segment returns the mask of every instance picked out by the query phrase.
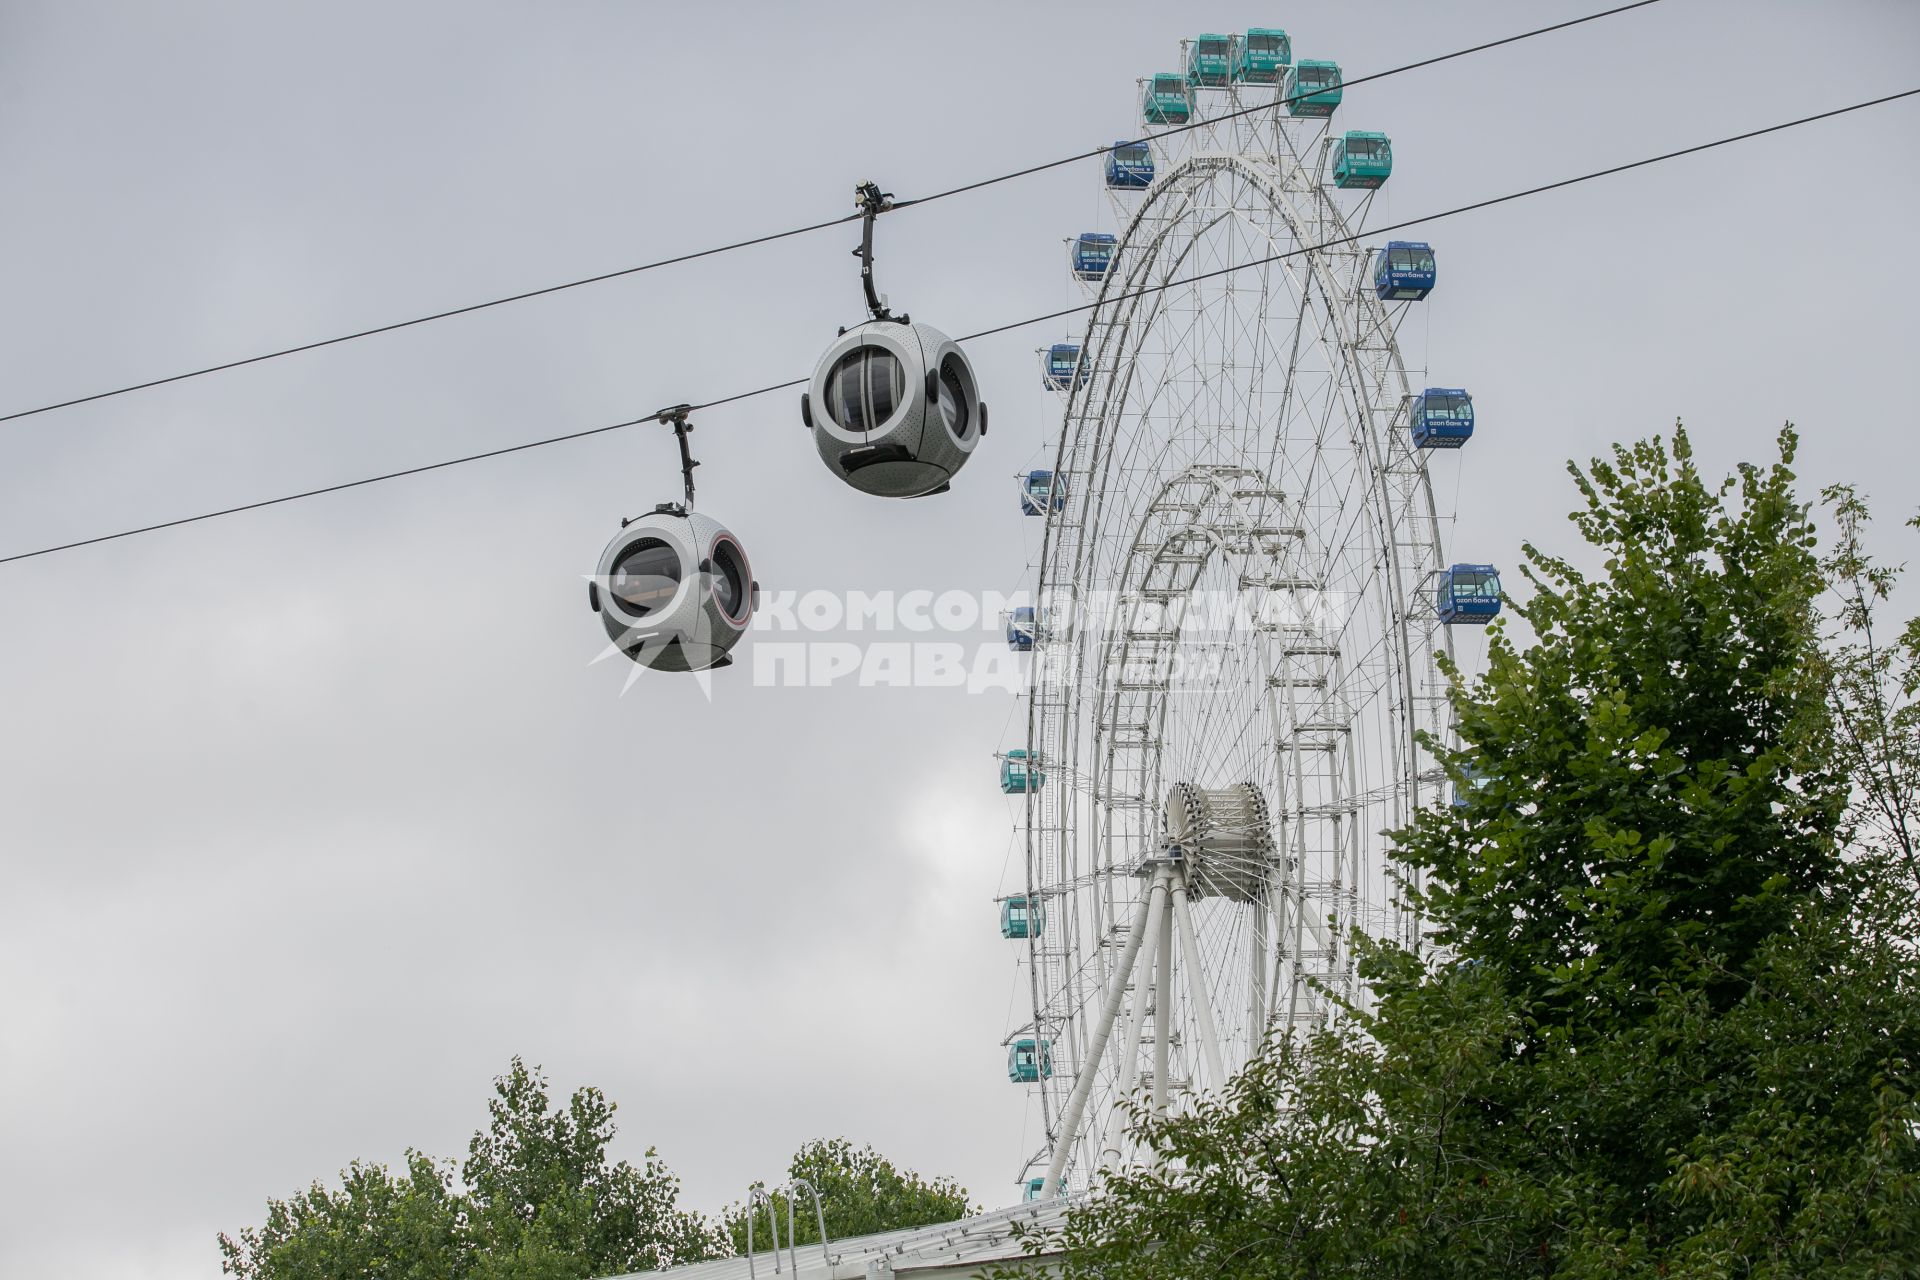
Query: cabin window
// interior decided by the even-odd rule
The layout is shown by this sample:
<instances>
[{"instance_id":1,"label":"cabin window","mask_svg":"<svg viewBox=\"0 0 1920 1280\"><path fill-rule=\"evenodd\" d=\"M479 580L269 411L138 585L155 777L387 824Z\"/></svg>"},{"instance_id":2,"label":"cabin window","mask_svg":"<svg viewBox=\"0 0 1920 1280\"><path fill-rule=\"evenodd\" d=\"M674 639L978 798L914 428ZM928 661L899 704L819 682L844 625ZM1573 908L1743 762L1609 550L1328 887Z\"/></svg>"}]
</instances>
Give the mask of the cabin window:
<instances>
[{"instance_id":1,"label":"cabin window","mask_svg":"<svg viewBox=\"0 0 1920 1280\"><path fill-rule=\"evenodd\" d=\"M730 620L743 617L742 605L746 596L746 582L739 556L731 543L723 540L716 543L711 558L714 595L722 611Z\"/></svg>"},{"instance_id":2,"label":"cabin window","mask_svg":"<svg viewBox=\"0 0 1920 1280\"><path fill-rule=\"evenodd\" d=\"M1456 596L1467 598L1490 598L1498 595L1498 580L1496 575L1480 572L1461 572L1454 575L1453 583Z\"/></svg>"},{"instance_id":3,"label":"cabin window","mask_svg":"<svg viewBox=\"0 0 1920 1280\"><path fill-rule=\"evenodd\" d=\"M681 581L681 562L678 550L658 539L645 537L629 547L615 566L609 584L609 591L622 612L634 617L645 617L668 604L677 592Z\"/></svg>"},{"instance_id":4,"label":"cabin window","mask_svg":"<svg viewBox=\"0 0 1920 1280\"><path fill-rule=\"evenodd\" d=\"M892 417L904 394L904 373L898 360L891 352L872 346L861 346L843 357L831 370L825 382L825 409L834 422L850 432L872 432Z\"/></svg>"},{"instance_id":5,"label":"cabin window","mask_svg":"<svg viewBox=\"0 0 1920 1280\"><path fill-rule=\"evenodd\" d=\"M967 394L959 374L959 359L950 354L941 364L937 389L939 409L946 427L955 436L964 439L970 430L971 420Z\"/></svg>"}]
</instances>

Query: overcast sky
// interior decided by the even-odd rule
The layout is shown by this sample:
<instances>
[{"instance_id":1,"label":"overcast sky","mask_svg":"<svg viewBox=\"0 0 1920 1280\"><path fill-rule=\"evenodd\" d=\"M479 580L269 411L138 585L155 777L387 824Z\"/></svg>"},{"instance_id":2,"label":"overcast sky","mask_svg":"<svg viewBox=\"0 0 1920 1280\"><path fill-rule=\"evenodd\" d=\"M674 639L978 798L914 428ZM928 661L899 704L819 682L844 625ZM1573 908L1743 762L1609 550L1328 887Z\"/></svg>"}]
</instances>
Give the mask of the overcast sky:
<instances>
[{"instance_id":1,"label":"overcast sky","mask_svg":"<svg viewBox=\"0 0 1920 1280\"><path fill-rule=\"evenodd\" d=\"M992 752L1016 743L1012 696L950 689L751 689L744 667L716 678L711 704L690 679L653 675L624 696L581 585L619 518L677 494L670 438L636 430L0 568L0 1275L172 1280L217 1272L213 1236L351 1159L460 1154L511 1054L546 1065L559 1092L596 1083L621 1106L620 1155L658 1145L697 1208L717 1210L811 1137L843 1134L1002 1204L1040 1135L999 1043L1022 1016L991 899L1014 883ZM119 3L0 0L0 413L840 214L861 178L908 197L1129 135L1134 77L1173 66L1181 35L1277 23L1354 76L1604 6L1541 0L1173 4ZM1522 539L1569 549L1567 459L1686 420L1712 469L1766 456L1783 419L1800 424L1806 486L1855 478L1880 502L1882 544L1917 498L1912 226L1920 107L1910 102L1431 226L1443 280L1410 334L1435 381L1472 390L1482 421L1452 495L1451 556L1514 565ZM800 376L861 303L846 228L0 426L0 555L598 424ZM1638 13L1349 91L1343 125L1391 132L1397 166L1378 213L1398 219L1915 85L1920 9L1902 1L1671 0ZM895 504L851 493L817 463L787 392L697 418L702 507L737 530L766 588L1017 589L1038 525L1018 518L1008 476L1034 463L1054 400L1038 389L1031 353L1063 324L974 345L995 429L950 496ZM1072 303L1059 240L1106 218L1096 165L1087 162L885 220L881 286L917 318L962 333Z\"/></svg>"}]
</instances>

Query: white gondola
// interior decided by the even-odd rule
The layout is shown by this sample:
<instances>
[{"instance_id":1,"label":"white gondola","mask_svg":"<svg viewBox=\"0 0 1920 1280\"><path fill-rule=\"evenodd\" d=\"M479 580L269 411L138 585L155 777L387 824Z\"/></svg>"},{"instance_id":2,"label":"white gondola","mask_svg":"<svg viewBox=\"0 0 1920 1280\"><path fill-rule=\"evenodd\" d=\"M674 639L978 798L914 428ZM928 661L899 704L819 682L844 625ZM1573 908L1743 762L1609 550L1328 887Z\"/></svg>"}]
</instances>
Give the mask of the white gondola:
<instances>
[{"instance_id":1,"label":"white gondola","mask_svg":"<svg viewBox=\"0 0 1920 1280\"><path fill-rule=\"evenodd\" d=\"M946 491L953 475L965 464L986 428L987 414L969 361L954 340L929 326L888 319L867 322L842 334L821 359L801 405L821 459L849 485L864 492L886 497L914 497Z\"/></svg>"},{"instance_id":2,"label":"white gondola","mask_svg":"<svg viewBox=\"0 0 1920 1280\"><path fill-rule=\"evenodd\" d=\"M626 522L604 551L589 587L589 603L600 616L610 640L621 652L642 665L666 671L699 671L730 664L729 652L746 632L759 592L740 541L717 520L665 503L651 514Z\"/></svg>"},{"instance_id":3,"label":"white gondola","mask_svg":"<svg viewBox=\"0 0 1920 1280\"><path fill-rule=\"evenodd\" d=\"M820 360L801 402L802 417L824 462L851 487L883 497L916 497L945 491L987 430L987 415L971 365L957 344L942 332L893 314L876 288L873 273L873 231L878 215L893 208L892 197L870 181L856 187L856 207L862 211L861 282L871 320L842 333Z\"/></svg>"}]
</instances>

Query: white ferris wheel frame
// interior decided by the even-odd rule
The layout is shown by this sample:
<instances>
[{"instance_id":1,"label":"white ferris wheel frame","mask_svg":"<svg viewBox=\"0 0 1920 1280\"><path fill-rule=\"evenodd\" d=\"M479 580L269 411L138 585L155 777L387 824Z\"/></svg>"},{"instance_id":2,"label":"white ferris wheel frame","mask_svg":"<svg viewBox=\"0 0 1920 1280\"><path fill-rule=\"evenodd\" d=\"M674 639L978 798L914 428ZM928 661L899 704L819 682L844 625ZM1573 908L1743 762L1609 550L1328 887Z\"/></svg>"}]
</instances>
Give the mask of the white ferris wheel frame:
<instances>
[{"instance_id":1,"label":"white ferris wheel frame","mask_svg":"<svg viewBox=\"0 0 1920 1280\"><path fill-rule=\"evenodd\" d=\"M1323 1024L1343 1006L1368 1003L1344 938L1350 928L1418 946L1419 923L1397 906L1380 837L1441 793L1445 778L1419 736L1450 734L1439 656L1452 649L1431 597L1444 563L1427 452L1413 447L1408 419L1412 397L1395 332L1407 304L1388 307L1371 289L1369 255L1328 190L1329 122L1285 116L1277 91L1269 108L1154 141L1156 179L1144 193L1115 194L1124 228L1097 290L1082 349L1086 377L1070 383L1044 529L1026 743L1030 766L1049 780L1023 795L1028 910L1045 918L1026 938L1032 1020L1007 1038L1030 1036L1051 1047L1035 1083L1047 1143L1027 1164L1045 1163L1047 1193L1085 1185L1128 1159L1125 1105L1146 1075L1152 1113L1224 1084L1271 1033ZM1243 272L1209 272L1193 250L1221 226L1250 236L1274 262L1262 268L1258 320L1267 320L1271 272L1284 271L1297 294L1269 457L1138 455L1139 438L1154 431L1135 374L1153 375L1143 353L1182 297L1210 290L1231 309ZM1166 755L1196 700L1174 687L1189 613L1165 605L1195 595L1205 574L1249 593L1256 606L1227 646L1247 737L1256 676L1272 753L1265 798L1205 838L1170 847L1160 812L1170 786L1234 787L1243 779L1166 777ZM1351 462L1336 529L1279 475L1303 356L1325 357L1326 402L1313 449ZM1373 563L1343 619L1326 610L1336 539L1362 539ZM1250 375L1193 360L1195 401L1207 385ZM1254 86L1221 90L1230 111L1261 105ZM1200 914L1238 919L1210 949ZM1183 402L1182 387L1143 390L1149 407ZM1245 965L1224 1009L1220 967ZM1130 466L1153 477L1130 492L1119 474ZM1266 608L1306 595L1322 609ZM1211 340L1197 319L1189 334L1200 349Z\"/></svg>"}]
</instances>

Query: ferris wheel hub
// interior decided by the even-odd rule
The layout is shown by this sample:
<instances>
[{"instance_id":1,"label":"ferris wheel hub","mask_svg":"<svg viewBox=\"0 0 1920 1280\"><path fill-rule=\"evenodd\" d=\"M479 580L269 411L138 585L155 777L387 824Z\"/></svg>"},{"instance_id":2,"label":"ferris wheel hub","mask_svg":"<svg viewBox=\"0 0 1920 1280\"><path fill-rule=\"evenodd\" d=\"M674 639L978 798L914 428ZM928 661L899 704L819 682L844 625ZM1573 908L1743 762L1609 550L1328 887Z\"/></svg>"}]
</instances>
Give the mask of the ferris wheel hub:
<instances>
[{"instance_id":1,"label":"ferris wheel hub","mask_svg":"<svg viewBox=\"0 0 1920 1280\"><path fill-rule=\"evenodd\" d=\"M1260 788L1251 782L1211 791L1185 782L1172 786L1165 805L1166 834L1170 845L1179 851L1190 891L1242 902L1255 902L1263 897L1276 861L1269 808Z\"/></svg>"}]
</instances>

